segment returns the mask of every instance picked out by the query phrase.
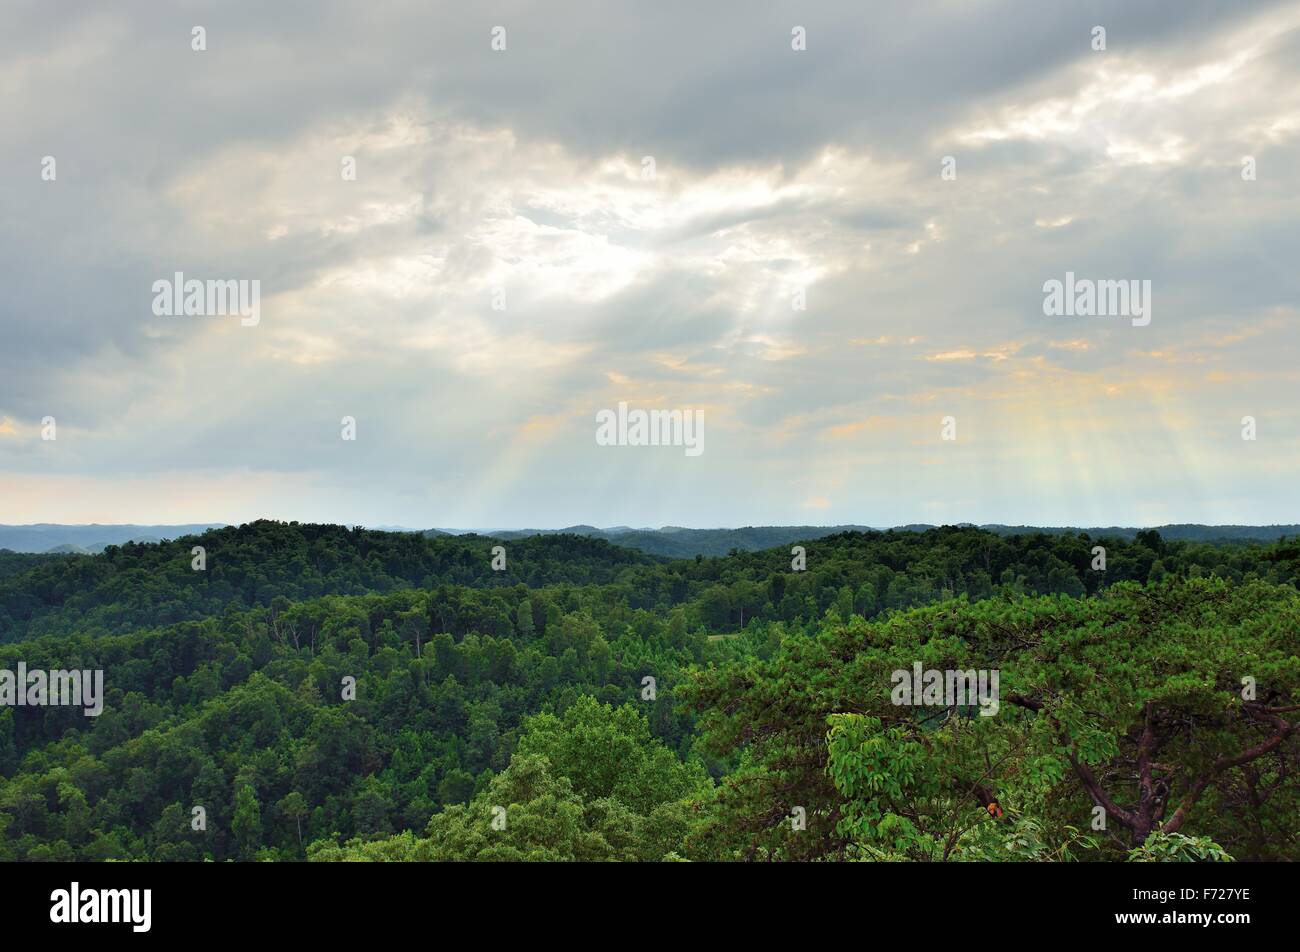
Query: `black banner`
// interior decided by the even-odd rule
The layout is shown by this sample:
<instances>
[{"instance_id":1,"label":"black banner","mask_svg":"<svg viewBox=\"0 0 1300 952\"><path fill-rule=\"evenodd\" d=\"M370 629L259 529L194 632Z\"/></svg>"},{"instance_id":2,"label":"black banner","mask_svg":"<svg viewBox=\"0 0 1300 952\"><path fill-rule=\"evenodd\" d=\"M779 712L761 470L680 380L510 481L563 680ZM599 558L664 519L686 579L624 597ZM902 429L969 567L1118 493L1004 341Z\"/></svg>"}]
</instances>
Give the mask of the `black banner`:
<instances>
[{"instance_id":1,"label":"black banner","mask_svg":"<svg viewBox=\"0 0 1300 952\"><path fill-rule=\"evenodd\" d=\"M1182 936L1191 931L1226 937L1262 926L1278 928L1295 914L1284 906L1286 868L1262 864L912 864L706 865L282 864L109 864L12 864L1 867L7 936L65 933L84 940L100 935L134 940L194 938L220 939L373 937L376 929L402 928L414 921L487 925L495 935L514 930L597 927L631 938L643 931L668 927L663 911L686 905L733 936L751 932L758 938L785 922L840 927L869 919L873 935L914 936L928 928L946 930L963 923L978 931L997 921L1074 937L1128 931Z\"/></svg>"}]
</instances>

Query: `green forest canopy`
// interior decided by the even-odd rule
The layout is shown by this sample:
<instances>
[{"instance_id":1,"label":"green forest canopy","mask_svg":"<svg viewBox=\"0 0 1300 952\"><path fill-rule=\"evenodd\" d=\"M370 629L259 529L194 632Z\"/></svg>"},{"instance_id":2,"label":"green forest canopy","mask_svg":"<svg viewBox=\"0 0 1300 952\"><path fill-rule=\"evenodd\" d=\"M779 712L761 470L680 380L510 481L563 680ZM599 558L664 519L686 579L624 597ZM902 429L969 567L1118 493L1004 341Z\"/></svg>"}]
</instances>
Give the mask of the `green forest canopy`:
<instances>
[{"instance_id":1,"label":"green forest canopy","mask_svg":"<svg viewBox=\"0 0 1300 952\"><path fill-rule=\"evenodd\" d=\"M0 556L0 667L103 669L107 698L99 718L61 707L0 707L0 859L616 859L1300 859L1296 726L1300 709L1299 545L1170 541L1149 530L1130 540L1066 534L1001 535L963 526L912 532L848 532L805 542L807 571L793 571L790 548L673 561L572 534L508 540L376 532L342 527L260 522L164 543L110 547L98 556ZM999 670L1002 705L992 718L965 707L916 708L891 703L891 673L920 662L928 669ZM492 546L506 546L505 571L492 569ZM206 569L192 569L194 545L206 549Z\"/></svg>"}]
</instances>

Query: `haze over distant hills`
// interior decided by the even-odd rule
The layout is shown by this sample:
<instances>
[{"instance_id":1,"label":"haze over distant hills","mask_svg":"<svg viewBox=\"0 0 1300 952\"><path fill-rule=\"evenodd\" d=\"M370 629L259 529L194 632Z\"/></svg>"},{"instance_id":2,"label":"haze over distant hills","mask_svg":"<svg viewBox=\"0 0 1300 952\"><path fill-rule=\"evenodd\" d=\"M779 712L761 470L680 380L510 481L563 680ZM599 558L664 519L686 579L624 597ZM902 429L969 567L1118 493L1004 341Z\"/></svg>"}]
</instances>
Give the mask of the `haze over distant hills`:
<instances>
[{"instance_id":1,"label":"haze over distant hills","mask_svg":"<svg viewBox=\"0 0 1300 952\"><path fill-rule=\"evenodd\" d=\"M0 548L18 552L98 553L107 545L121 544L128 541L155 542L203 532L211 528L220 528L224 523L168 525L103 525L99 524L69 525L43 523L28 525L0 525Z\"/></svg>"},{"instance_id":2,"label":"haze over distant hills","mask_svg":"<svg viewBox=\"0 0 1300 952\"><path fill-rule=\"evenodd\" d=\"M372 527L380 531L421 533L427 536L478 534L508 541L539 535L573 534L594 537L651 554L675 557L724 555L733 550L754 551L851 531L888 531L882 528L859 525L815 526L758 526L700 529L666 526L658 528L618 526L602 528L586 524L554 529L422 529L393 526ZM75 525L41 524L20 526L0 525L0 549L31 553L99 553L106 546L129 542L152 542L200 534L209 529L223 527L223 523L170 525ZM1165 539L1193 541L1271 541L1286 536L1300 536L1300 525L1239 526L1231 525L1172 524L1154 527ZM1132 539L1143 527L1043 527L988 524L979 527L1002 535L1087 533L1091 536ZM934 527L928 523L893 527L893 531L922 531Z\"/></svg>"},{"instance_id":3,"label":"haze over distant hills","mask_svg":"<svg viewBox=\"0 0 1300 952\"><path fill-rule=\"evenodd\" d=\"M847 524L834 526L752 526L737 528L694 529L670 526L657 529L620 526L608 528L580 525L557 529L477 530L481 534L505 540L561 533L592 536L652 554L679 557L724 555L732 550L755 551L851 531L889 531L888 528ZM1300 535L1300 525L1242 526L1211 526L1196 524L1175 524L1155 527L1165 539L1193 541L1272 541L1282 537ZM988 524L979 527L1001 535L1042 533L1049 534L1068 534L1087 533L1091 536L1132 539L1145 527L1041 527ZM930 524L909 524L893 527L893 531L921 532L934 527ZM464 530L431 529L424 534L461 534Z\"/></svg>"}]
</instances>

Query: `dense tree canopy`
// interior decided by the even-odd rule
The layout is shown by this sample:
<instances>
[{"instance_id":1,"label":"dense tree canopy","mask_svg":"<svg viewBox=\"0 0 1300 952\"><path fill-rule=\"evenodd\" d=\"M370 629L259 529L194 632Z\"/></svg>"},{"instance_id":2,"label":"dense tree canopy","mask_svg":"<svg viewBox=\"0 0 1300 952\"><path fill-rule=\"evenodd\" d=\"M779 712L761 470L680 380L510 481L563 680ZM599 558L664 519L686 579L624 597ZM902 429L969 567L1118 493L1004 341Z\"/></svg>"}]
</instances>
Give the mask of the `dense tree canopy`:
<instances>
[{"instance_id":1,"label":"dense tree canopy","mask_svg":"<svg viewBox=\"0 0 1300 952\"><path fill-rule=\"evenodd\" d=\"M703 674L687 695L716 754L743 749L742 767L724 781L713 835L745 845L748 856L936 859L990 856L990 835L1007 849L1078 858L1139 848L1152 833L1207 835L1239 857L1278 858L1300 856L1296 759L1300 754L1300 600L1293 589L1256 583L1236 588L1220 580L1169 581L1149 588L1126 584L1087 600L1059 596L955 602L894 616L883 623L829 627L818 638L799 641L768 662L737 661ZM906 705L895 704L893 673L919 663L927 670L1000 672L1000 703L991 717L962 704ZM809 814L805 832L777 822L796 804ZM818 747L829 725L829 750Z\"/></svg>"},{"instance_id":2,"label":"dense tree canopy","mask_svg":"<svg viewBox=\"0 0 1300 952\"><path fill-rule=\"evenodd\" d=\"M806 571L795 571L789 549L671 561L564 534L506 542L506 570L492 569L492 540L261 522L169 543L111 548L101 556L0 556L0 669L102 669L105 709L95 718L72 706L0 706L0 859L1045 859L1300 858L1296 770L1300 677L1296 583L1300 545L1172 542L1146 532L1129 541L1073 535L1002 536L970 528L840 534L806 542ZM991 717L970 705L896 705L893 672L924 669L999 672L1000 703ZM206 568L192 568L192 546L205 546Z\"/></svg>"}]
</instances>

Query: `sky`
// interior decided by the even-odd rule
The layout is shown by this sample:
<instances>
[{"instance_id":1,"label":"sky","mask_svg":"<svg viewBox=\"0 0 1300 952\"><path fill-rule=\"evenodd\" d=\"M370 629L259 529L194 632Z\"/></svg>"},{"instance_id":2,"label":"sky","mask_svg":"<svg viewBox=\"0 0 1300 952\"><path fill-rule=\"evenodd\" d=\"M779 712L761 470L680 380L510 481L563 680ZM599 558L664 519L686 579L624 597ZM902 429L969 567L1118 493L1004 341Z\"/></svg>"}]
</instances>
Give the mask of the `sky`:
<instances>
[{"instance_id":1,"label":"sky","mask_svg":"<svg viewBox=\"0 0 1300 952\"><path fill-rule=\"evenodd\" d=\"M1300 3L1251 0L828 2L447 2L99 3L6 1L0 67L0 523L237 523L259 518L375 525L511 527L990 522L1047 525L1299 523ZM597 415L620 407L693 413L703 449L598 442ZM1045 285L1081 279L1151 283L1148 316L1045 313ZM259 282L258 315L157 313L155 281L185 279Z\"/></svg>"}]
</instances>

